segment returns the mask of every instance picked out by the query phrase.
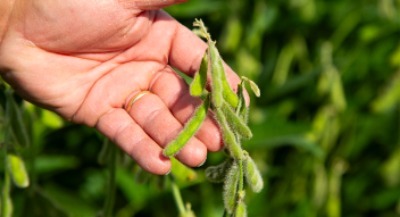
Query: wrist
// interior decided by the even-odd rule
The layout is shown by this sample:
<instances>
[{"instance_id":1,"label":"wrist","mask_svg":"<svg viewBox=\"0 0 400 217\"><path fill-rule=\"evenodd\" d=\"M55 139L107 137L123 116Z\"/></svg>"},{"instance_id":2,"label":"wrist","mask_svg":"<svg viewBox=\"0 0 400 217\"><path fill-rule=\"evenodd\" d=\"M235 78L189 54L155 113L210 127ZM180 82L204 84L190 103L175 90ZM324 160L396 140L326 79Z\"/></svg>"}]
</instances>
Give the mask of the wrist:
<instances>
[{"instance_id":1,"label":"wrist","mask_svg":"<svg viewBox=\"0 0 400 217\"><path fill-rule=\"evenodd\" d=\"M8 27L9 21L13 7L15 0L1 0L3 1L0 5L0 43L1 43L5 33Z\"/></svg>"}]
</instances>

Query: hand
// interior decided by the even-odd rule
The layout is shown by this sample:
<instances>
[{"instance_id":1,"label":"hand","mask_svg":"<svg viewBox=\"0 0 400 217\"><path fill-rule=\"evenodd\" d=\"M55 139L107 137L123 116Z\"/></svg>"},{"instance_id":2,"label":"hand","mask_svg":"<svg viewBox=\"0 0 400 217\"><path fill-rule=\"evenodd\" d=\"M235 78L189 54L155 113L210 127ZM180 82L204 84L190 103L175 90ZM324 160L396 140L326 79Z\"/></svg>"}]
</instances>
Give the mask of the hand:
<instances>
[{"instance_id":1,"label":"hand","mask_svg":"<svg viewBox=\"0 0 400 217\"><path fill-rule=\"evenodd\" d=\"M187 85L170 67L174 67L191 76L198 68L206 47L204 43L189 30L161 10L146 10L159 8L179 1L137 0L88 0L84 1L74 0L15 0L14 4L3 39L0 45L0 65L2 77L20 94L26 99L38 105L56 112L68 120L94 127L111 139L122 149L136 160L141 167L150 172L157 174L167 174L171 167L169 159L162 156L162 148L177 135L200 101L189 95ZM219 130L210 116L198 133L176 157L188 166L198 166L204 162L208 151L217 151L222 147ZM240 79L228 68L228 77L236 85Z\"/></svg>"}]
</instances>

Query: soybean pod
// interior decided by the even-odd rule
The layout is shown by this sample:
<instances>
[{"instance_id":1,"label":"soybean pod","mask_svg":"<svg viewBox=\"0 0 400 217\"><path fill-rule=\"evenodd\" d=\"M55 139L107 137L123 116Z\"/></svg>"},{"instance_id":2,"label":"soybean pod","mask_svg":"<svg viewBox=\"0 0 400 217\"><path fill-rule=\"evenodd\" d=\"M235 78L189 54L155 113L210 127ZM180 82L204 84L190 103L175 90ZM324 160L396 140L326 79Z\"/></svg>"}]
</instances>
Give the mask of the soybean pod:
<instances>
[{"instance_id":1,"label":"soybean pod","mask_svg":"<svg viewBox=\"0 0 400 217\"><path fill-rule=\"evenodd\" d=\"M215 53L211 52L213 46L215 49L215 42L209 41L208 44L209 45L208 52L208 69L211 75L211 80L212 78L211 85L211 98L213 105L216 109L221 107L224 100L222 94L223 92L221 78L221 73L224 73L218 67L215 63L216 63L216 59Z\"/></svg>"},{"instance_id":2,"label":"soybean pod","mask_svg":"<svg viewBox=\"0 0 400 217\"><path fill-rule=\"evenodd\" d=\"M250 129L247 125L233 110L226 102L224 102L221 109L225 116L232 129L241 137L246 139L250 139L252 137L252 133Z\"/></svg>"},{"instance_id":3,"label":"soybean pod","mask_svg":"<svg viewBox=\"0 0 400 217\"><path fill-rule=\"evenodd\" d=\"M196 72L194 77L190 85L190 94L193 96L198 97L202 96L202 95L206 88L207 79L208 63L208 57L207 52L206 52L202 59L200 66L199 71Z\"/></svg>"},{"instance_id":4,"label":"soybean pod","mask_svg":"<svg viewBox=\"0 0 400 217\"><path fill-rule=\"evenodd\" d=\"M223 85L219 87L218 86L218 91L221 91L221 94L226 101L234 108L236 108L238 104L239 100L237 95L236 94L231 88L227 80L226 76L222 59L215 45L215 42L209 41L208 46L208 50L211 62L211 72L213 75L213 80L217 79L218 85ZM217 107L219 107L219 103Z\"/></svg>"},{"instance_id":5,"label":"soybean pod","mask_svg":"<svg viewBox=\"0 0 400 217\"><path fill-rule=\"evenodd\" d=\"M163 151L163 155L169 157L171 157L177 154L184 146L189 140L191 138L196 134L201 125L205 119L206 118L209 106L209 97L207 96L200 106L196 109L192 117L186 123L183 129L175 139L169 143Z\"/></svg>"},{"instance_id":6,"label":"soybean pod","mask_svg":"<svg viewBox=\"0 0 400 217\"><path fill-rule=\"evenodd\" d=\"M220 164L215 166L211 166L206 169L205 172L206 177L210 182L219 183L223 182L226 176L228 170L231 166L233 162L231 159L228 159L226 160Z\"/></svg>"},{"instance_id":7,"label":"soybean pod","mask_svg":"<svg viewBox=\"0 0 400 217\"><path fill-rule=\"evenodd\" d=\"M247 82L247 83L250 87L250 88L255 95L256 97L260 97L260 90L258 86L255 82L248 78L244 76L242 76L242 80L243 82Z\"/></svg>"},{"instance_id":8,"label":"soybean pod","mask_svg":"<svg viewBox=\"0 0 400 217\"><path fill-rule=\"evenodd\" d=\"M226 210L229 214L232 214L235 209L237 202L237 198L238 186L240 178L240 173L238 165L235 161L229 169L224 183L223 192L224 205Z\"/></svg>"},{"instance_id":9,"label":"soybean pod","mask_svg":"<svg viewBox=\"0 0 400 217\"><path fill-rule=\"evenodd\" d=\"M19 156L11 154L8 154L6 159L8 170L14 185L20 188L25 188L29 186L29 177L23 160Z\"/></svg>"},{"instance_id":10,"label":"soybean pod","mask_svg":"<svg viewBox=\"0 0 400 217\"><path fill-rule=\"evenodd\" d=\"M238 217L247 217L247 208L246 204L242 201L239 201L239 202L236 207L235 210L235 215L233 216Z\"/></svg>"},{"instance_id":11,"label":"soybean pod","mask_svg":"<svg viewBox=\"0 0 400 217\"><path fill-rule=\"evenodd\" d=\"M219 125L222 132L224 144L227 149L228 150L230 155L236 160L241 160L243 157L243 152L239 142L238 141L235 135L230 128L227 122L227 120L225 116L221 110L217 108L216 113L216 117Z\"/></svg>"},{"instance_id":12,"label":"soybean pod","mask_svg":"<svg viewBox=\"0 0 400 217\"><path fill-rule=\"evenodd\" d=\"M257 193L261 191L263 187L264 184L263 181L261 174L252 158L249 156L247 152L245 152L244 165L244 169L246 181L247 183L253 191Z\"/></svg>"}]
</instances>

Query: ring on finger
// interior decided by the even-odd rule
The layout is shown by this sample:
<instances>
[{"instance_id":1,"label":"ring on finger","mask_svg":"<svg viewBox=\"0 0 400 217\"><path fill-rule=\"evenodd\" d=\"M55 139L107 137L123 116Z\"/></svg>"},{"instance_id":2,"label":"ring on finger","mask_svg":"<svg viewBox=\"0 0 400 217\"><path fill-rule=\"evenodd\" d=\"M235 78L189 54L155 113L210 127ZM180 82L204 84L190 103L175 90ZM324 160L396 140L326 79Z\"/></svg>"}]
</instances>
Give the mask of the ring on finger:
<instances>
[{"instance_id":1,"label":"ring on finger","mask_svg":"<svg viewBox=\"0 0 400 217\"><path fill-rule=\"evenodd\" d=\"M145 95L151 92L147 91L142 91L140 92L139 92L131 98L131 99L125 106L125 110L129 112L131 109L134 103L144 96Z\"/></svg>"}]
</instances>

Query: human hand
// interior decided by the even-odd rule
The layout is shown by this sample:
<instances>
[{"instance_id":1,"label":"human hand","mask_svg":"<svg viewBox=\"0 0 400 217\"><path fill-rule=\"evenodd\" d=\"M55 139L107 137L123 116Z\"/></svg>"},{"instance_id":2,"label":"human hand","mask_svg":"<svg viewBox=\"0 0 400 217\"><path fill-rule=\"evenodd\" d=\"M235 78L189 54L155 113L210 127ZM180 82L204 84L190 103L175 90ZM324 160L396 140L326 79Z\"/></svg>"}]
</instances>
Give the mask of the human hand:
<instances>
[{"instance_id":1,"label":"human hand","mask_svg":"<svg viewBox=\"0 0 400 217\"><path fill-rule=\"evenodd\" d=\"M169 159L162 156L162 148L177 135L200 101L189 95L187 84L170 68L174 67L191 76L198 68L207 45L185 27L181 25L162 10L147 10L156 9L182 1L176 0L165 1L157 0L105 0L101 1L91 0L84 1L74 0L10 0L15 1L7 27L0 45L0 65L2 77L24 98L38 105L56 112L68 120L94 127L109 138L134 159L143 169L156 174L167 174L171 167ZM208 151L217 151L222 147L219 129L210 116L196 135L176 157L188 166L198 166L204 162ZM239 82L238 77L228 68L228 78L235 87Z\"/></svg>"}]
</instances>

